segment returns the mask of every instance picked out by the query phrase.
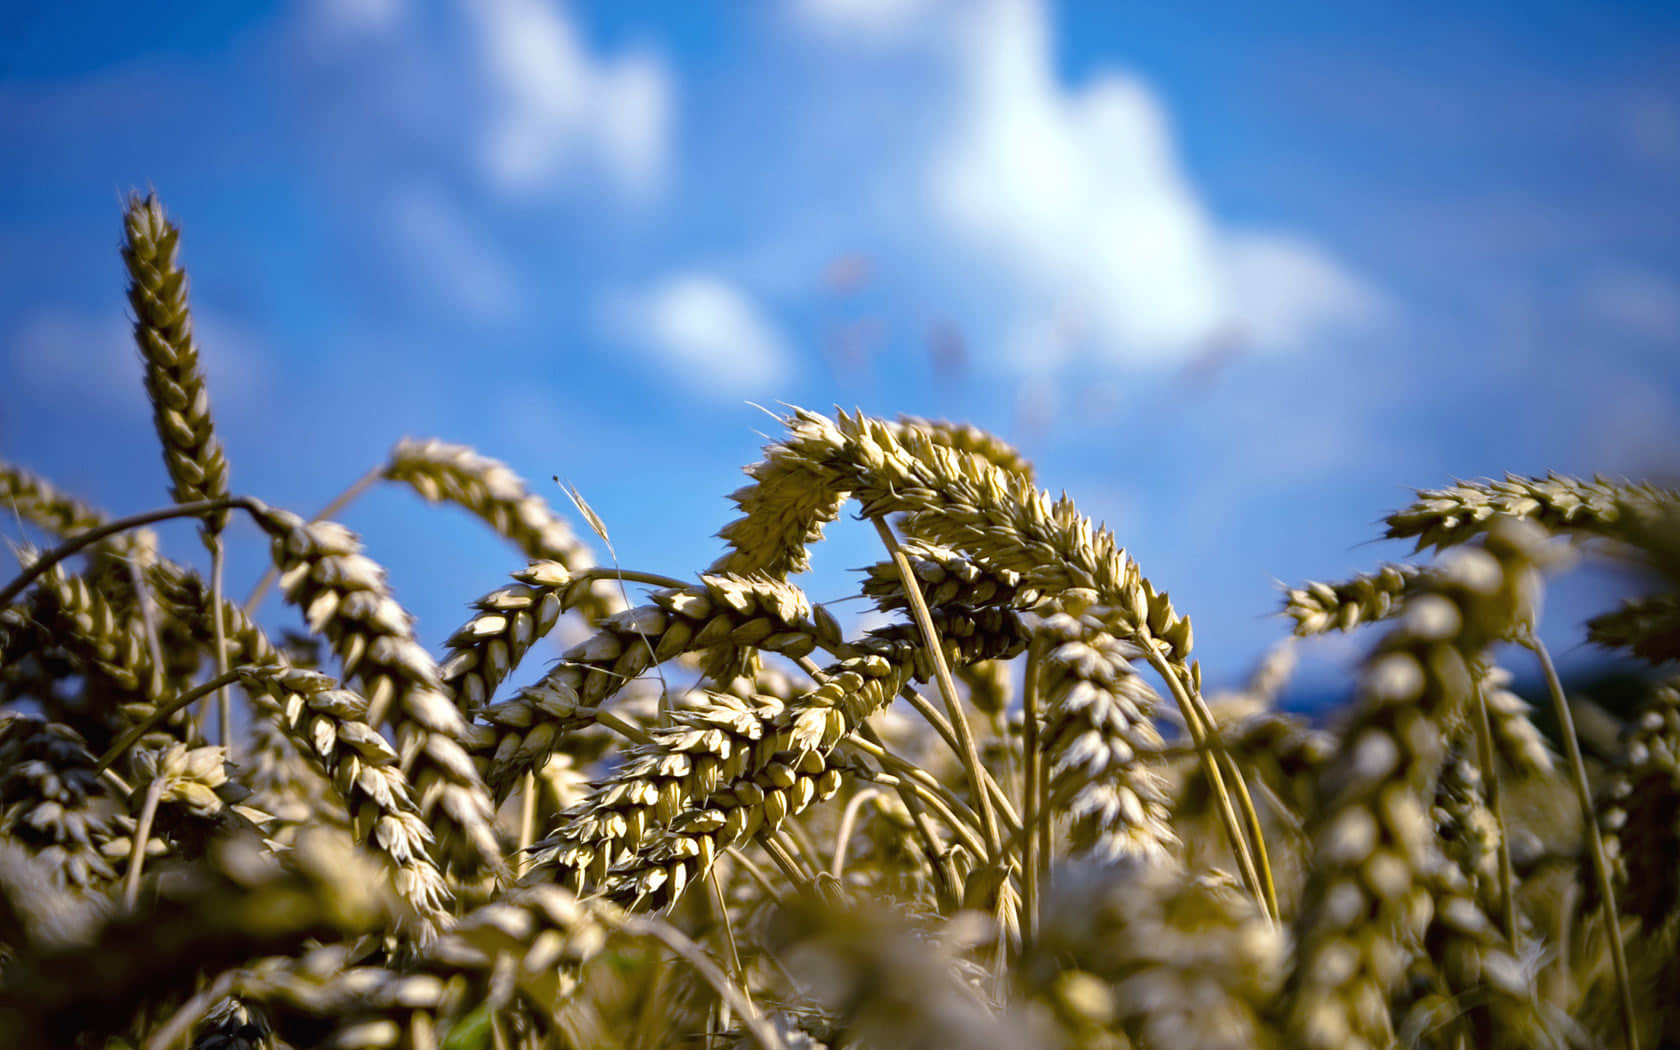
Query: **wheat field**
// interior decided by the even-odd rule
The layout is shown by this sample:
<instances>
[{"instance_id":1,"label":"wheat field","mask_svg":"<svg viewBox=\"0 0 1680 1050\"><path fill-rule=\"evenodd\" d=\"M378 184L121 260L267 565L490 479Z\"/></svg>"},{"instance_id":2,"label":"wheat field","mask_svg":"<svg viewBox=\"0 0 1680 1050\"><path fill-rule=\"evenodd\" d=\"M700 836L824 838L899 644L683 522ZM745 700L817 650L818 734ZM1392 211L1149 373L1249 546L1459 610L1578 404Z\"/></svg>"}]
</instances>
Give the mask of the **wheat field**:
<instances>
[{"instance_id":1,"label":"wheat field","mask_svg":"<svg viewBox=\"0 0 1680 1050\"><path fill-rule=\"evenodd\" d=\"M564 516L495 458L440 440L405 440L326 512L311 519L240 492L216 434L173 224L155 197L130 197L123 220L129 305L173 505L116 518L15 464L0 464L0 508L24 528L0 617L0 1046L116 1048L993 1047L1102 1048L1662 1047L1680 1045L1680 678L1680 494L1630 480L1514 477L1427 490L1386 519L1386 536L1429 556L1285 591L1280 636L1364 630L1367 654L1345 709L1324 726L1277 708L1293 657L1285 636L1240 692L1205 694L1190 619L1105 528L1036 487L1031 464L992 434L950 423L788 409L720 531L723 553L688 580L614 565L607 525L581 500ZM515 548L505 580L487 580L439 655L425 650L381 569L332 515L372 485L401 486L471 512ZM1642 590L1616 609L1551 611L1652 668L1610 754L1584 753L1535 620L1547 577L1584 558L1638 566ZM796 581L842 512L870 522L882 547L856 588L889 622L853 636ZM268 538L273 570L242 603L223 579L224 526L238 515ZM209 572L161 549L153 524L196 521ZM274 636L248 612L275 585L302 626ZM1513 671L1545 678L1545 732L1511 687ZM564 629L584 639L552 657Z\"/></svg>"}]
</instances>

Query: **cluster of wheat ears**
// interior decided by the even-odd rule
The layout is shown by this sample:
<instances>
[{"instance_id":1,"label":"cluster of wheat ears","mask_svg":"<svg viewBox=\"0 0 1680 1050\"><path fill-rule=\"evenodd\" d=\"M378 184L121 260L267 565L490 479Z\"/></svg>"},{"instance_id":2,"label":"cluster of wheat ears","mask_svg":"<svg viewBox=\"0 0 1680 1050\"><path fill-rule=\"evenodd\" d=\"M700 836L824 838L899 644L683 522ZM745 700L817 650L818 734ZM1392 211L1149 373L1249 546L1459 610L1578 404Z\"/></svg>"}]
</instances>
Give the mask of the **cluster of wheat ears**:
<instances>
[{"instance_id":1,"label":"cluster of wheat ears","mask_svg":"<svg viewBox=\"0 0 1680 1050\"><path fill-rule=\"evenodd\" d=\"M385 482L470 510L530 560L479 599L438 660L414 639L412 620L332 506L312 521L232 491L195 345L174 227L153 198L131 197L124 218L129 303L174 505L114 521L18 466L0 464L0 508L26 529L0 602L0 1045L151 1048L902 1047L1506 1047L1680 1045L1680 681L1661 669L1680 654L1680 495L1644 484L1516 477L1431 491L1387 520L1387 534L1438 552L1434 560L1286 593L1295 636L1372 626L1373 639L1347 709L1329 730L1274 707L1290 661L1286 639L1240 692L1205 696L1189 622L1104 529L1034 486L1032 467L1003 442L968 426L793 411L741 490L720 558L692 581L597 564L563 519L501 463L442 441L404 441L346 496ZM1534 629L1543 576L1576 552L1643 563L1651 593L1588 622L1589 637L1654 665L1614 754L1582 755L1562 688ZM793 581L850 499L885 548L860 588L891 623L852 638ZM223 528L239 514L270 539L274 571L242 605L223 594ZM1555 728L1542 734L1494 654L1528 649L1547 681ZM207 575L162 554L150 524L191 518L209 552ZM581 639L516 691L504 688L533 649L565 624ZM273 582L306 627L273 639L251 614ZM579 498L576 509L604 542L607 529Z\"/></svg>"}]
</instances>

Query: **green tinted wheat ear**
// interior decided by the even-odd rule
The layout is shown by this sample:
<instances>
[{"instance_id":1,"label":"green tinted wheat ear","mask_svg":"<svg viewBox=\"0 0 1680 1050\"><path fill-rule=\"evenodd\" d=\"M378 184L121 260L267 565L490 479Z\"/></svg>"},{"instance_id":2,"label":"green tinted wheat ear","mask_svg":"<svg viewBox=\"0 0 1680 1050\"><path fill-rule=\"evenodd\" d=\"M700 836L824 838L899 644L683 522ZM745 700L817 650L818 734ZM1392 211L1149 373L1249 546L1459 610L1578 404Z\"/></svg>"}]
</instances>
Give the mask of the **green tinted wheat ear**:
<instances>
[{"instance_id":1,"label":"green tinted wheat ear","mask_svg":"<svg viewBox=\"0 0 1680 1050\"><path fill-rule=\"evenodd\" d=\"M1417 502L1387 517L1387 538L1416 538L1418 551L1430 547L1441 549L1467 541L1485 531L1495 519L1520 518L1534 522L1549 531L1616 536L1624 524L1644 508L1671 506L1680 500L1680 493L1646 484L1638 484L1595 477L1592 482L1551 474L1543 478L1508 475L1501 481L1460 483L1444 489L1419 491Z\"/></svg>"},{"instance_id":2,"label":"green tinted wheat ear","mask_svg":"<svg viewBox=\"0 0 1680 1050\"><path fill-rule=\"evenodd\" d=\"M368 699L367 722L377 728L389 722L394 725L403 770L407 773L424 817L448 840L455 839L478 863L497 873L506 870L494 831L492 799L463 744L468 738L468 725L444 691L435 663L414 638L410 617L388 592L383 569L360 553L360 544L350 531L332 522L308 523L288 512L270 509L254 516L272 538L273 557L286 599L302 609L311 630L328 638L348 677L358 681Z\"/></svg>"},{"instance_id":3,"label":"green tinted wheat ear","mask_svg":"<svg viewBox=\"0 0 1680 1050\"><path fill-rule=\"evenodd\" d=\"M1066 814L1073 856L1110 860L1131 856L1165 861L1178 842L1169 825L1166 785L1145 757L1159 751L1162 740L1152 720L1160 699L1129 666L1126 649L1102 632L1062 614L1048 619L1042 628L1053 640L1040 675L1045 710L1040 745L1045 757L1052 814Z\"/></svg>"},{"instance_id":4,"label":"green tinted wheat ear","mask_svg":"<svg viewBox=\"0 0 1680 1050\"><path fill-rule=\"evenodd\" d=\"M1536 528L1521 522L1500 522L1485 548L1453 550L1427 575L1367 665L1342 752L1322 779L1324 803L1314 838L1313 863L1297 927L1299 947L1283 1014L1291 1041L1306 1050L1387 1046L1393 1040L1388 998L1405 973L1413 947L1426 932L1434 908L1433 879L1443 863L1427 811L1446 755L1446 739L1462 731L1473 696L1473 666L1486 648L1531 621L1538 588L1537 566L1549 559Z\"/></svg>"},{"instance_id":5,"label":"green tinted wheat ear","mask_svg":"<svg viewBox=\"0 0 1680 1050\"><path fill-rule=\"evenodd\" d=\"M1385 619L1398 605L1406 590L1415 580L1420 570L1411 565L1389 564L1372 574L1360 574L1349 580L1335 584L1312 582L1286 592L1284 612L1295 621L1294 635L1304 637L1339 630L1349 630L1361 624Z\"/></svg>"},{"instance_id":6,"label":"green tinted wheat ear","mask_svg":"<svg viewBox=\"0 0 1680 1050\"><path fill-rule=\"evenodd\" d=\"M125 241L122 254L130 279L128 298L135 316L134 333L145 368L145 381L172 486L172 495L177 504L228 496L228 465L213 429L208 392L199 363L187 301L187 277L176 261L180 230L168 220L154 194L143 198L132 194L125 215ZM207 529L215 534L227 523L227 510L207 516Z\"/></svg>"},{"instance_id":7,"label":"green tinted wheat ear","mask_svg":"<svg viewBox=\"0 0 1680 1050\"><path fill-rule=\"evenodd\" d=\"M577 539L568 524L507 465L463 446L432 439L404 439L394 446L382 474L386 479L408 484L429 502L447 501L467 509L534 560L558 562L577 575L595 564L588 548ZM573 604L592 622L624 607L617 588L605 580L598 580L575 596Z\"/></svg>"}]
</instances>

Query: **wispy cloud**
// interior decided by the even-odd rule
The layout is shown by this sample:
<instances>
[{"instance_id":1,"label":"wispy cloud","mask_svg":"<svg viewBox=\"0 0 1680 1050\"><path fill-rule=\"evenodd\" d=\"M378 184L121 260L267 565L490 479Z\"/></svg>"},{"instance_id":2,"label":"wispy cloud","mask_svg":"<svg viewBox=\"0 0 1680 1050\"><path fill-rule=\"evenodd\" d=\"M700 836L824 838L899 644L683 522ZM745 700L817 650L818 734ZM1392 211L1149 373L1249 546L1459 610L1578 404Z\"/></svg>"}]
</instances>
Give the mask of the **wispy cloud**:
<instances>
[{"instance_id":1,"label":"wispy cloud","mask_svg":"<svg viewBox=\"0 0 1680 1050\"><path fill-rule=\"evenodd\" d=\"M797 0L793 8L795 17L808 28L822 34L829 34L856 42L883 43L896 42L925 27L927 18L944 0Z\"/></svg>"},{"instance_id":2,"label":"wispy cloud","mask_svg":"<svg viewBox=\"0 0 1680 1050\"><path fill-rule=\"evenodd\" d=\"M1589 321L1610 329L1614 335L1652 342L1680 343L1680 282L1668 275L1629 265L1602 266L1585 277L1578 292L1580 308Z\"/></svg>"},{"instance_id":3,"label":"wispy cloud","mask_svg":"<svg viewBox=\"0 0 1680 1050\"><path fill-rule=\"evenodd\" d=\"M421 185L411 185L396 192L389 200L389 220L399 248L398 256L413 273L430 285L429 292L443 298L453 308L462 308L482 318L502 318L511 312L517 301L516 283L511 270L494 244L441 192Z\"/></svg>"},{"instance_id":4,"label":"wispy cloud","mask_svg":"<svg viewBox=\"0 0 1680 1050\"><path fill-rule=\"evenodd\" d=\"M477 31L482 61L499 97L483 146L483 166L497 184L512 190L532 190L582 164L593 163L631 194L644 196L656 192L665 177L674 92L672 77L664 62L651 54L629 53L610 60L590 55L566 11L542 0L486 0L464 6Z\"/></svg>"},{"instance_id":5,"label":"wispy cloud","mask_svg":"<svg viewBox=\"0 0 1680 1050\"><path fill-rule=\"evenodd\" d=\"M85 398L108 409L139 416L149 411L142 381L142 367L132 332L132 323L118 311L90 313L59 307L45 307L24 318L16 330L10 354L11 372L22 387L46 396ZM256 337L224 316L198 309L194 310L194 334L214 407L235 405L261 387L261 352Z\"/></svg>"},{"instance_id":6,"label":"wispy cloud","mask_svg":"<svg viewBox=\"0 0 1680 1050\"><path fill-rule=\"evenodd\" d=\"M1237 330L1257 348L1300 345L1329 327L1372 317L1382 297L1322 248L1303 236L1221 228L1180 164L1169 115L1149 86L1134 76L1110 69L1074 91L1060 85L1052 59L1049 18L1042 5L1028 0L998 0L968 11L957 36L955 130L936 150L927 177L936 212L953 238L999 263L1032 309L1018 321L1021 332L1075 328L1080 347L1122 364L1183 360L1219 333ZM1026 335L1016 356L1043 360L1043 340Z\"/></svg>"},{"instance_id":7,"label":"wispy cloud","mask_svg":"<svg viewBox=\"0 0 1680 1050\"><path fill-rule=\"evenodd\" d=\"M600 317L610 336L664 366L701 391L720 396L743 396L764 393L792 372L791 356L783 336L740 287L709 273L691 272L673 275L645 289L612 295L605 301Z\"/></svg>"}]
</instances>

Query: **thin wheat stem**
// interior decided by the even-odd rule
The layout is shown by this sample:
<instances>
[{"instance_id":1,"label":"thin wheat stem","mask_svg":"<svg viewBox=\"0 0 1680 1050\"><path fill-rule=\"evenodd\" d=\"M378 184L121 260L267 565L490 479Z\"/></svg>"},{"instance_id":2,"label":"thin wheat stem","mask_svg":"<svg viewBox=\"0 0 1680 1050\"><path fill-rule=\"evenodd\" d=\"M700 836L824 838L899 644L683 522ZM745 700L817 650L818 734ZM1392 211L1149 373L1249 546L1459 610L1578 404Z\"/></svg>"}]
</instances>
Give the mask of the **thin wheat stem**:
<instances>
[{"instance_id":1,"label":"thin wheat stem","mask_svg":"<svg viewBox=\"0 0 1680 1050\"><path fill-rule=\"evenodd\" d=\"M1510 851L1509 830L1502 807L1502 793L1494 756L1493 737L1482 679L1478 674L1473 683L1475 706L1478 756L1488 805L1498 827L1498 861L1500 884L1500 914L1502 929L1508 943L1514 946L1518 943L1515 898L1515 880Z\"/></svg>"},{"instance_id":2,"label":"thin wheat stem","mask_svg":"<svg viewBox=\"0 0 1680 1050\"><path fill-rule=\"evenodd\" d=\"M965 715L943 652L943 646L935 628L916 576L895 536L882 517L872 519L883 543L898 568L913 614L922 633L951 723L961 745L961 757L980 808L986 838L988 861L994 865L1003 864L1002 841L985 771L981 765L973 734Z\"/></svg>"},{"instance_id":3,"label":"thin wheat stem","mask_svg":"<svg viewBox=\"0 0 1680 1050\"><path fill-rule=\"evenodd\" d=\"M84 531L43 553L0 591L0 608L7 606L32 583L60 563L88 547L112 535L161 521L204 516L222 510L237 509L256 514L265 509L260 502L246 497L224 497L183 503L114 520Z\"/></svg>"},{"instance_id":4,"label":"thin wheat stem","mask_svg":"<svg viewBox=\"0 0 1680 1050\"><path fill-rule=\"evenodd\" d=\"M537 798L538 789L534 771L527 770L523 776L518 850L515 855L516 877L523 877L529 869L531 859L529 851L535 839Z\"/></svg>"},{"instance_id":5,"label":"thin wheat stem","mask_svg":"<svg viewBox=\"0 0 1680 1050\"><path fill-rule=\"evenodd\" d=\"M954 756L961 760L963 754L960 741L946 718L918 691L908 685L898 693L920 715L932 725L936 732L950 748ZM1020 821L1006 791L982 765L979 770L989 795L997 809L999 821L1010 834L1019 832Z\"/></svg>"},{"instance_id":6,"label":"thin wheat stem","mask_svg":"<svg viewBox=\"0 0 1680 1050\"><path fill-rule=\"evenodd\" d=\"M207 696L238 681L242 673L261 672L261 668L241 668L215 677L169 700L160 703L143 719L122 733L99 760L95 768L97 772L104 772L139 739L165 721L176 712Z\"/></svg>"},{"instance_id":7,"label":"thin wheat stem","mask_svg":"<svg viewBox=\"0 0 1680 1050\"><path fill-rule=\"evenodd\" d=\"M760 845L782 871L787 880L796 887L808 886L809 880L799 867L795 860L771 833L762 833L757 837Z\"/></svg>"},{"instance_id":8,"label":"thin wheat stem","mask_svg":"<svg viewBox=\"0 0 1680 1050\"><path fill-rule=\"evenodd\" d=\"M145 854L152 827L167 779L160 770L148 786L134 834L134 840L124 888L124 904L129 911L133 911L138 904L139 889Z\"/></svg>"},{"instance_id":9,"label":"thin wheat stem","mask_svg":"<svg viewBox=\"0 0 1680 1050\"><path fill-rule=\"evenodd\" d=\"M881 764L884 773L890 774L896 783L902 783L936 809L941 817L977 856L984 854L979 817L972 807L955 795L950 788L928 773L876 742L859 739L848 743Z\"/></svg>"},{"instance_id":10,"label":"thin wheat stem","mask_svg":"<svg viewBox=\"0 0 1680 1050\"><path fill-rule=\"evenodd\" d=\"M725 899L722 893L717 865L708 872L708 885L710 901L724 932L724 943L730 968L729 975L733 981L740 982L737 986L748 1004L752 1005L751 993L744 980L744 972L732 923ZM723 1027L729 1027L729 1020L726 1014L723 1020Z\"/></svg>"},{"instance_id":11,"label":"thin wheat stem","mask_svg":"<svg viewBox=\"0 0 1680 1050\"><path fill-rule=\"evenodd\" d=\"M1041 634L1035 634L1027 652L1022 691L1023 715L1023 745L1022 824L1026 837L1024 846L1021 929L1024 953L1030 950L1038 931L1041 865L1049 862L1049 841L1042 818L1050 812L1043 795L1044 782L1040 749L1038 704L1042 664L1048 648L1048 639Z\"/></svg>"},{"instance_id":12,"label":"thin wheat stem","mask_svg":"<svg viewBox=\"0 0 1680 1050\"><path fill-rule=\"evenodd\" d=\"M695 942L669 923L651 916L626 916L620 922L623 929L628 933L650 937L660 942L685 962L715 990L722 1001L740 1017L749 1034L761 1050L787 1050L786 1045L772 1026L764 1019L744 993Z\"/></svg>"},{"instance_id":13,"label":"thin wheat stem","mask_svg":"<svg viewBox=\"0 0 1680 1050\"><path fill-rule=\"evenodd\" d=\"M1572 770L1572 776L1588 839L1588 844L1619 991L1621 1016L1627 1048L1634 1050L1638 1047L1637 1018L1632 995L1632 987L1613 884L1592 798L1590 785L1568 702L1547 648L1532 631L1526 631L1517 641L1536 655L1541 664Z\"/></svg>"},{"instance_id":14,"label":"thin wheat stem","mask_svg":"<svg viewBox=\"0 0 1680 1050\"><path fill-rule=\"evenodd\" d=\"M1186 691L1175 670L1158 651L1151 647L1144 653L1151 666L1167 685L1179 707L1218 803L1226 834L1249 892L1272 914L1272 907L1264 890L1243 827L1239 821L1217 759L1208 742L1208 731L1200 712Z\"/></svg>"},{"instance_id":15,"label":"thin wheat stem","mask_svg":"<svg viewBox=\"0 0 1680 1050\"><path fill-rule=\"evenodd\" d=\"M211 548L212 563L210 612L212 616L215 666L218 677L226 676L229 670L224 624L223 593L225 546L220 531L206 536ZM225 750L229 761L235 761L233 732L231 695L226 685L217 690L218 741Z\"/></svg>"},{"instance_id":16,"label":"thin wheat stem","mask_svg":"<svg viewBox=\"0 0 1680 1050\"><path fill-rule=\"evenodd\" d=\"M133 557L124 558L124 567L135 593L141 628L151 665L151 679L147 690L151 696L161 695L164 689L164 676L165 666L157 626L157 612L150 588L146 583L141 567Z\"/></svg>"},{"instance_id":17,"label":"thin wheat stem","mask_svg":"<svg viewBox=\"0 0 1680 1050\"><path fill-rule=\"evenodd\" d=\"M830 873L837 881L843 877L847 852L858 814L864 804L873 801L878 805L882 793L877 789L869 788L858 792L851 797L844 808L835 835L830 868Z\"/></svg>"}]
</instances>

